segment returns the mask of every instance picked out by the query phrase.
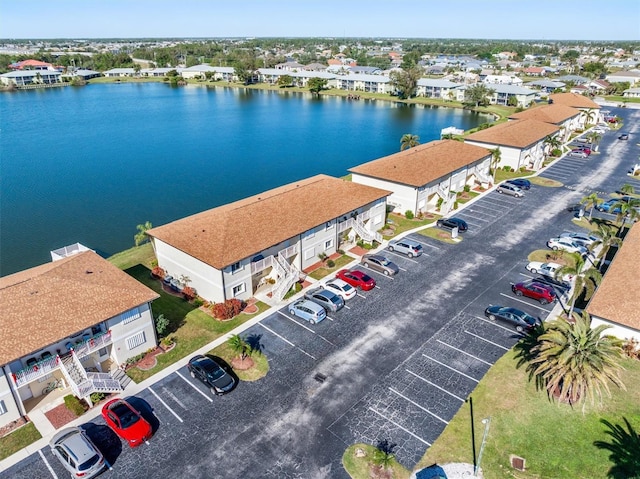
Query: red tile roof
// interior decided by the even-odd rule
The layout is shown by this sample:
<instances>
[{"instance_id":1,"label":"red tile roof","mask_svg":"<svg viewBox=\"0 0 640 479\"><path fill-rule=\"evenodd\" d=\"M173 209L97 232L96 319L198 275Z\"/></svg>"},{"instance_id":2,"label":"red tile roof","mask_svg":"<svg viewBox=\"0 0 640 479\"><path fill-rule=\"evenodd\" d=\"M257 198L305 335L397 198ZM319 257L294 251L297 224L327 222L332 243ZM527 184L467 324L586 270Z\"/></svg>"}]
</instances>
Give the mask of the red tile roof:
<instances>
[{"instance_id":1,"label":"red tile roof","mask_svg":"<svg viewBox=\"0 0 640 479\"><path fill-rule=\"evenodd\" d=\"M466 140L476 141L492 145L509 146L523 149L530 146L559 131L558 127L554 125L540 121L528 119L521 119L523 120L510 121L487 128L474 133L466 137Z\"/></svg>"},{"instance_id":2,"label":"red tile roof","mask_svg":"<svg viewBox=\"0 0 640 479\"><path fill-rule=\"evenodd\" d=\"M553 100L553 103L556 104L563 105L575 108L579 108L600 109L601 107L596 103L592 100L582 95L574 93L558 93L549 95L549 99Z\"/></svg>"}]
</instances>

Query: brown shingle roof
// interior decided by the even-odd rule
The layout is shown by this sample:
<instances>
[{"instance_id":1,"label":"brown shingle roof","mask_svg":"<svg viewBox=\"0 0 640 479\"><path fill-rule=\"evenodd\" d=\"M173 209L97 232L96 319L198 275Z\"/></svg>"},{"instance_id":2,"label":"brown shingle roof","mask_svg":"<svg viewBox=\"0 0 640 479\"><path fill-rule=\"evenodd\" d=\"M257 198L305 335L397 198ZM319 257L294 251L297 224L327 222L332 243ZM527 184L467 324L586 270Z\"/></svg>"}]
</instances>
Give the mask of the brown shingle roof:
<instances>
[{"instance_id":1,"label":"brown shingle roof","mask_svg":"<svg viewBox=\"0 0 640 479\"><path fill-rule=\"evenodd\" d=\"M640 228L637 223L628 233L608 269L601 283L589 303L586 309L589 314L624 325L628 326L640 331L640 300L638 296L640 289Z\"/></svg>"},{"instance_id":2,"label":"brown shingle roof","mask_svg":"<svg viewBox=\"0 0 640 479\"><path fill-rule=\"evenodd\" d=\"M489 144L523 148L528 147L559 131L557 126L547 123L535 120L523 119L524 120L511 121L493 126L470 135L465 139Z\"/></svg>"},{"instance_id":3,"label":"brown shingle roof","mask_svg":"<svg viewBox=\"0 0 640 479\"><path fill-rule=\"evenodd\" d=\"M157 298L158 294L137 281L92 251L86 251L64 259L36 267L0 278L0 365L13 361L103 321Z\"/></svg>"},{"instance_id":4,"label":"brown shingle roof","mask_svg":"<svg viewBox=\"0 0 640 479\"><path fill-rule=\"evenodd\" d=\"M558 93L549 95L549 99L553 100L553 103L556 104L563 105L575 108L579 108L600 109L600 105L599 105L590 99L580 94L572 93Z\"/></svg>"},{"instance_id":5,"label":"brown shingle roof","mask_svg":"<svg viewBox=\"0 0 640 479\"><path fill-rule=\"evenodd\" d=\"M557 125L571 118L577 117L581 114L580 110L560 104L552 104L529 109L510 115L508 119L519 120L527 119L540 121Z\"/></svg>"},{"instance_id":6,"label":"brown shingle roof","mask_svg":"<svg viewBox=\"0 0 640 479\"><path fill-rule=\"evenodd\" d=\"M283 186L239 201L216 208L149 230L148 234L217 269L221 269L333 219L389 195L389 191L358 184L324 175L316 176Z\"/></svg>"},{"instance_id":7,"label":"brown shingle roof","mask_svg":"<svg viewBox=\"0 0 640 479\"><path fill-rule=\"evenodd\" d=\"M490 156L491 152L487 149L453 140L439 140L411 148L364 164L350 169L350 172L387 180L416 187L420 187L445 176L465 166Z\"/></svg>"}]
</instances>

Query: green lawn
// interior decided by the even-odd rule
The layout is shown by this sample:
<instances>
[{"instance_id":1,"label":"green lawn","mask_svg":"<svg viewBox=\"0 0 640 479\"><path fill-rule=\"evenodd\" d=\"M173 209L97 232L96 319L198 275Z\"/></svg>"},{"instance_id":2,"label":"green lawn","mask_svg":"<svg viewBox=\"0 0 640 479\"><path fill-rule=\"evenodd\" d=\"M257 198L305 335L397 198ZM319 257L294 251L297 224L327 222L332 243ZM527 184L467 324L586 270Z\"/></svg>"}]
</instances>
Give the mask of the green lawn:
<instances>
[{"instance_id":1,"label":"green lawn","mask_svg":"<svg viewBox=\"0 0 640 479\"><path fill-rule=\"evenodd\" d=\"M515 178L528 177L532 173L529 171L522 172L520 171L506 171L499 167L496 172L495 179L497 184L502 182L508 180Z\"/></svg>"},{"instance_id":2,"label":"green lawn","mask_svg":"<svg viewBox=\"0 0 640 479\"><path fill-rule=\"evenodd\" d=\"M42 437L36 428L33 423L29 422L24 426L1 438L0 439L0 461L12 455L18 451L40 439Z\"/></svg>"},{"instance_id":3,"label":"green lawn","mask_svg":"<svg viewBox=\"0 0 640 479\"><path fill-rule=\"evenodd\" d=\"M334 260L335 266L331 268L326 266L316 269L308 275L313 279L320 280L325 277L342 268L353 261L353 257L346 255L342 255Z\"/></svg>"},{"instance_id":4,"label":"green lawn","mask_svg":"<svg viewBox=\"0 0 640 479\"><path fill-rule=\"evenodd\" d=\"M148 242L140 246L131 248L115 254L107 259L109 261L120 269L125 270L136 265L141 264L151 268L151 264L156 258L151 243Z\"/></svg>"},{"instance_id":5,"label":"green lawn","mask_svg":"<svg viewBox=\"0 0 640 479\"><path fill-rule=\"evenodd\" d=\"M535 185L547 187L560 187L564 185L562 183L552 179L535 176L533 177L528 178L531 183Z\"/></svg>"},{"instance_id":6,"label":"green lawn","mask_svg":"<svg viewBox=\"0 0 640 479\"><path fill-rule=\"evenodd\" d=\"M491 368L472 393L476 428L476 442L479 450L483 432L482 418L491 417L489 433L481 463L485 478L496 479L506 478L533 479L581 479L605 478L613 463L609 461L609 452L594 446L595 441L611 442L611 437L605 433L608 428L600 422L603 419L624 427L623 417L628 419L637 433L640 429L640 361L625 359L622 377L628 391L612 388L613 398L605 400L602 406L588 406L583 415L581 406L573 407L550 402L544 392L536 391L535 385L528 382L524 369L515 369L514 353L510 350ZM463 462L472 463L469 408L467 404L462 404L461 408L416 467L425 467L434 463ZM509 464L510 453L526 458L526 471L514 473ZM638 454L629 441L627 445L629 455Z\"/></svg>"},{"instance_id":7,"label":"green lawn","mask_svg":"<svg viewBox=\"0 0 640 479\"><path fill-rule=\"evenodd\" d=\"M349 446L345 451L342 458L342 463L345 469L352 479L370 479L374 477L371 472L372 461L372 457L375 450L375 446L361 443ZM408 479L411 473L393 458L390 468L393 472L388 476L378 476L381 477L387 477L395 479ZM356 450L361 449L365 455L364 457L356 457Z\"/></svg>"},{"instance_id":8,"label":"green lawn","mask_svg":"<svg viewBox=\"0 0 640 479\"><path fill-rule=\"evenodd\" d=\"M269 370L269 364L265 355L260 353L254 353L251 357L254 362L254 366L246 371L234 369L234 372L241 381L256 381L265 376ZM232 361L237 355L227 343L225 343L206 353L221 358L230 365Z\"/></svg>"},{"instance_id":9,"label":"green lawn","mask_svg":"<svg viewBox=\"0 0 640 479\"><path fill-rule=\"evenodd\" d=\"M143 371L134 367L127 370L127 374L136 382L140 382L219 337L227 333L268 308L266 304L260 302L256 303L260 310L255 314L241 314L229 321L218 321L186 301L181 297L171 295L163 291L160 282L151 278L149 269L142 265L137 265L125 271L139 281L160 294L159 298L154 301L152 305L154 316L162 314L170 321L169 331L166 335L173 337L176 341L176 346L167 353L156 356L158 363L155 367L147 371Z\"/></svg>"},{"instance_id":10,"label":"green lawn","mask_svg":"<svg viewBox=\"0 0 640 479\"><path fill-rule=\"evenodd\" d=\"M563 265L575 266L575 258L568 253L561 250L555 251L548 249L541 249L534 251L528 255L528 261L551 262ZM557 255L557 258L549 257L554 255Z\"/></svg>"},{"instance_id":11,"label":"green lawn","mask_svg":"<svg viewBox=\"0 0 640 479\"><path fill-rule=\"evenodd\" d=\"M391 225L395 227L393 235L383 235L383 239L389 239L402 233L409 230L434 223L440 216L434 214L432 218L422 219L407 219L404 215L400 215L395 213L392 213L387 216L387 226Z\"/></svg>"},{"instance_id":12,"label":"green lawn","mask_svg":"<svg viewBox=\"0 0 640 479\"><path fill-rule=\"evenodd\" d=\"M464 235L460 234L458 236L458 240L454 241L451 237L451 230L445 230L435 227L433 228L428 228L418 231L418 233L424 236L432 238L445 243L452 244L457 244L462 241Z\"/></svg>"}]
</instances>

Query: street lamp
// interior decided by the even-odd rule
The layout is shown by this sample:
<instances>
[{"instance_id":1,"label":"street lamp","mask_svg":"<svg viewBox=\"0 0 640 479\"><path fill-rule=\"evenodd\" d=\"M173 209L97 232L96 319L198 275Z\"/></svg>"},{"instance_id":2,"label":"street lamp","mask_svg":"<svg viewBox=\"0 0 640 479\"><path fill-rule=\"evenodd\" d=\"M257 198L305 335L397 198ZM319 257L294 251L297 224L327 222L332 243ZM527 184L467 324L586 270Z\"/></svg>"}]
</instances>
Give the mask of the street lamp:
<instances>
[{"instance_id":1,"label":"street lamp","mask_svg":"<svg viewBox=\"0 0 640 479\"><path fill-rule=\"evenodd\" d=\"M480 449L478 457L477 464L474 463L474 476L477 476L478 471L480 467L480 464L486 440L488 433L491 420L491 417L488 417L481 420L484 426L484 431Z\"/></svg>"}]
</instances>

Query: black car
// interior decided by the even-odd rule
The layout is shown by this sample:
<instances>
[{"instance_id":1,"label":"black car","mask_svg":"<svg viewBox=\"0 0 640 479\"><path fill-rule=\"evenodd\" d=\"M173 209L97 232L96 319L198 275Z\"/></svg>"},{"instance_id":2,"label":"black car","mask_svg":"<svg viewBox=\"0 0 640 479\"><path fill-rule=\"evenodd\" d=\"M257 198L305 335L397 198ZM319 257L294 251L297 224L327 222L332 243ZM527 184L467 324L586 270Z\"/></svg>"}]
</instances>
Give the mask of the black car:
<instances>
[{"instance_id":1,"label":"black car","mask_svg":"<svg viewBox=\"0 0 640 479\"><path fill-rule=\"evenodd\" d=\"M584 208L584 207L582 204L578 203L576 204L570 205L567 209L568 212L578 212Z\"/></svg>"},{"instance_id":2,"label":"black car","mask_svg":"<svg viewBox=\"0 0 640 479\"><path fill-rule=\"evenodd\" d=\"M455 217L445 218L438 219L436 224L438 228L443 228L452 229L457 227L459 232L467 231L468 227L467 223L463 220Z\"/></svg>"},{"instance_id":3,"label":"black car","mask_svg":"<svg viewBox=\"0 0 640 479\"><path fill-rule=\"evenodd\" d=\"M234 378L230 375L227 372L219 362L213 358L201 355L197 355L189 360L188 368L192 377L198 379L210 388L211 392L216 395L222 395L232 390L236 382Z\"/></svg>"},{"instance_id":4,"label":"black car","mask_svg":"<svg viewBox=\"0 0 640 479\"><path fill-rule=\"evenodd\" d=\"M515 327L516 331L521 332L532 329L541 324L540 318L536 318L522 311L515 308L498 306L490 306L485 310L485 314L489 319L502 321L510 325Z\"/></svg>"},{"instance_id":5,"label":"black car","mask_svg":"<svg viewBox=\"0 0 640 479\"><path fill-rule=\"evenodd\" d=\"M538 276L531 281L533 282L542 283L548 285L552 287L561 294L568 292L571 288L571 284L569 282L556 279L549 277L542 276Z\"/></svg>"},{"instance_id":6,"label":"black car","mask_svg":"<svg viewBox=\"0 0 640 479\"><path fill-rule=\"evenodd\" d=\"M627 140L629 139L629 135L626 133L621 134L618 138L620 140Z\"/></svg>"},{"instance_id":7,"label":"black car","mask_svg":"<svg viewBox=\"0 0 640 479\"><path fill-rule=\"evenodd\" d=\"M507 182L513 185L520 187L520 188L525 190L529 190L531 186L531 182L529 181L530 180L517 178L518 179L515 179L507 180Z\"/></svg>"}]
</instances>

